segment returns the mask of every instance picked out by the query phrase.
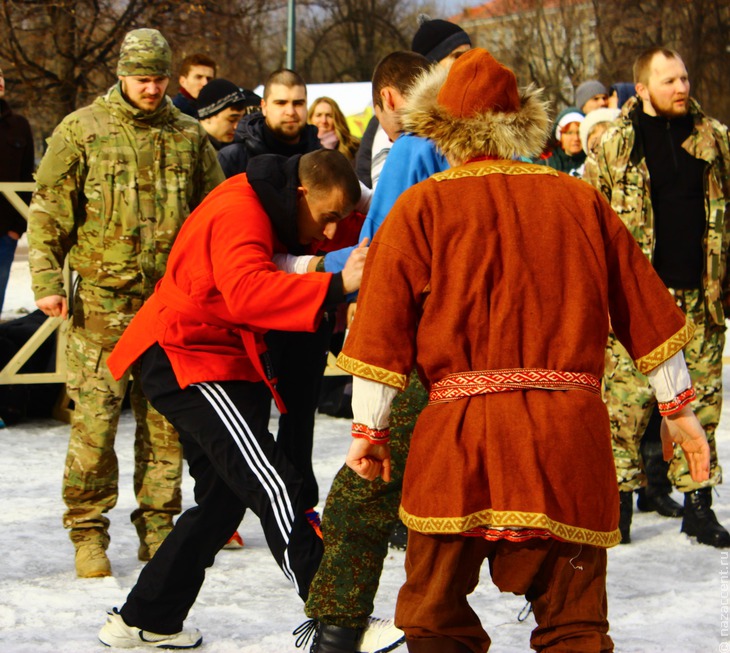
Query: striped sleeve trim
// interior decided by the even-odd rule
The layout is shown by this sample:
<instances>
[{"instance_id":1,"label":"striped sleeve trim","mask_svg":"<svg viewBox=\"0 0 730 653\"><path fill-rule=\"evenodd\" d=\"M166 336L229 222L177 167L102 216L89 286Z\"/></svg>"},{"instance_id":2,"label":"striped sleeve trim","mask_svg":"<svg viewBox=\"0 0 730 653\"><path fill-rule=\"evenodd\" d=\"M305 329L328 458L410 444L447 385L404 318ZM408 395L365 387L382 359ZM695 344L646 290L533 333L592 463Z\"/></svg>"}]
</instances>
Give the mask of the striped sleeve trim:
<instances>
[{"instance_id":1,"label":"striped sleeve trim","mask_svg":"<svg viewBox=\"0 0 730 653\"><path fill-rule=\"evenodd\" d=\"M363 424L354 422L352 425L352 437L365 439L372 444L376 445L389 443L390 437L390 428L380 429L371 428Z\"/></svg>"},{"instance_id":2,"label":"striped sleeve trim","mask_svg":"<svg viewBox=\"0 0 730 653\"><path fill-rule=\"evenodd\" d=\"M375 381L395 388L399 390L404 390L407 384L408 378L406 375L368 364L340 353L337 359L337 365L345 371L355 376Z\"/></svg>"},{"instance_id":3,"label":"striped sleeve trim","mask_svg":"<svg viewBox=\"0 0 730 653\"><path fill-rule=\"evenodd\" d=\"M687 316L685 324L681 329L658 347L648 354L636 360L635 363L637 368L641 373L646 374L662 363L670 358L684 348L690 340L696 328Z\"/></svg>"},{"instance_id":4,"label":"striped sleeve trim","mask_svg":"<svg viewBox=\"0 0 730 653\"><path fill-rule=\"evenodd\" d=\"M678 412L696 398L696 393L694 388L690 387L668 402L658 402L658 408L661 415L671 415Z\"/></svg>"}]
</instances>

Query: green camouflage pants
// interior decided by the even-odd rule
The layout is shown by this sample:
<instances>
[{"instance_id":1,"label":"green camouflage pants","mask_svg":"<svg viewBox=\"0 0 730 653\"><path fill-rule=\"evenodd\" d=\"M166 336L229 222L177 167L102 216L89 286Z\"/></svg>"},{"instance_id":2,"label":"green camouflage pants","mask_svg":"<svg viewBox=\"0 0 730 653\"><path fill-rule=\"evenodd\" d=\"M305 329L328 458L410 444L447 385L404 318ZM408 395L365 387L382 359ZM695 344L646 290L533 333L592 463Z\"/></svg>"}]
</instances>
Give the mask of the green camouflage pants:
<instances>
[{"instance_id":1,"label":"green camouflage pants","mask_svg":"<svg viewBox=\"0 0 730 653\"><path fill-rule=\"evenodd\" d=\"M67 507L63 521L65 527L71 529L70 536L75 545L93 539L107 546L109 519L103 515L116 505L118 493L118 466L114 443L123 400L129 380L129 372L119 381L114 380L106 365L108 356L134 314L142 304L140 299L121 296L81 284L74 298L74 309L67 347L67 393L74 402L70 437L63 481L63 497ZM148 404L137 381L133 379L130 397L136 424L134 451L135 455L134 488L139 507L130 515L141 540L148 544L161 541L171 529L173 516L181 511L181 485L182 456L177 434L165 419Z\"/></svg>"},{"instance_id":2,"label":"green camouflage pants","mask_svg":"<svg viewBox=\"0 0 730 653\"><path fill-rule=\"evenodd\" d=\"M717 459L715 432L719 422L722 404L722 356L725 339L725 328L714 323L706 313L700 290L674 290L678 304L696 325L695 334L685 348L684 353L697 398L691 405L705 430L711 449L710 479L703 483L696 483L691 479L686 461L680 447L676 447L669 471L669 479L678 490L685 492L721 483L722 471ZM641 438L647 426L656 401L646 376L639 374L624 347L611 334L607 348L604 380L604 398L609 412L614 458L620 491L632 491L646 485L639 448Z\"/></svg>"},{"instance_id":3,"label":"green camouflage pants","mask_svg":"<svg viewBox=\"0 0 730 653\"><path fill-rule=\"evenodd\" d=\"M306 614L327 624L350 628L363 627L372 611L384 560L387 553L389 535L398 518L404 469L413 429L418 416L428 402L427 393L414 372L405 391L396 397L392 407L390 444L392 460L391 482L385 483L380 479L371 482L361 478L346 466L342 467L333 481L323 513L322 526L325 550L319 569L312 582L305 610Z\"/></svg>"}]
</instances>

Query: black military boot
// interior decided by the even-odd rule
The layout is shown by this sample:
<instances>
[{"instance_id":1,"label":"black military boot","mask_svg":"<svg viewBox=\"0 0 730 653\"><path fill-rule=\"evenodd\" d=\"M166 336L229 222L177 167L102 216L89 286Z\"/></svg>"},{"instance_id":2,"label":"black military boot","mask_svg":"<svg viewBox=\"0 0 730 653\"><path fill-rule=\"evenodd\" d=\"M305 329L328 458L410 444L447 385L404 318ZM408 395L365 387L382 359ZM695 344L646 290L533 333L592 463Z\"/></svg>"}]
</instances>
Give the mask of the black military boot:
<instances>
[{"instance_id":1,"label":"black military boot","mask_svg":"<svg viewBox=\"0 0 730 653\"><path fill-rule=\"evenodd\" d=\"M647 487L638 490L637 507L642 512L656 512L662 516L678 518L683 515L683 507L671 498L672 486L668 479L669 463L664 461L660 434L661 422L662 418L656 407L640 443L640 450L647 479Z\"/></svg>"},{"instance_id":2,"label":"black military boot","mask_svg":"<svg viewBox=\"0 0 730 653\"><path fill-rule=\"evenodd\" d=\"M720 525L714 512L711 508L712 502L711 488L703 488L695 491L685 493L684 512L684 517L682 522L681 531L691 536L697 537L698 542L719 548L730 547L730 533Z\"/></svg>"},{"instance_id":3,"label":"black military boot","mask_svg":"<svg viewBox=\"0 0 730 653\"><path fill-rule=\"evenodd\" d=\"M619 528L621 535L621 544L627 544L631 542L630 532L633 510L633 492L629 491L626 492L620 491L620 505Z\"/></svg>"},{"instance_id":4,"label":"black military boot","mask_svg":"<svg viewBox=\"0 0 730 653\"><path fill-rule=\"evenodd\" d=\"M294 644L298 648L306 646L313 631L314 636L309 653L355 653L363 629L353 629L324 624L315 620L308 620L292 633L299 636Z\"/></svg>"}]
</instances>

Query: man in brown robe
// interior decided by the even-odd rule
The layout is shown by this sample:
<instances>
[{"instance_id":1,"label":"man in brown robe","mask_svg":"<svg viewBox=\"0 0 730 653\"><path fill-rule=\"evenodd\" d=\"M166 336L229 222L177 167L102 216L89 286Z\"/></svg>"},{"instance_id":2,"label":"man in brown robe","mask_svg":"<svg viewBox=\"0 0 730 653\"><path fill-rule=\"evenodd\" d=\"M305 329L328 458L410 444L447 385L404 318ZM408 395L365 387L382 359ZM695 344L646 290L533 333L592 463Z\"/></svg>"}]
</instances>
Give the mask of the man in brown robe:
<instances>
[{"instance_id":1,"label":"man in brown robe","mask_svg":"<svg viewBox=\"0 0 730 653\"><path fill-rule=\"evenodd\" d=\"M435 98L405 118L405 129L436 142L453 167L411 188L400 197L371 246L354 324L338 363L354 375L352 444L347 463L364 478L389 477L388 420L390 403L415 366L429 392L430 402L417 421L406 468L400 514L409 531L405 584L398 597L396 624L406 632L409 651L435 653L485 652L491 641L465 599L477 584L482 561L488 558L493 581L501 590L525 595L531 601L537 624L530 643L538 651L611 651L605 586L606 548L618 544L618 503L607 413L599 392L609 323L640 369L649 375L663 407L665 454L678 442L688 457L694 478L708 478L710 453L702 429L688 405L694 394L681 351L693 330L619 219L598 192L583 182L553 170L515 160L541 151L549 121L537 89L518 90L513 73L478 48L459 57ZM421 83L440 83L445 72L434 69Z\"/></svg>"}]
</instances>

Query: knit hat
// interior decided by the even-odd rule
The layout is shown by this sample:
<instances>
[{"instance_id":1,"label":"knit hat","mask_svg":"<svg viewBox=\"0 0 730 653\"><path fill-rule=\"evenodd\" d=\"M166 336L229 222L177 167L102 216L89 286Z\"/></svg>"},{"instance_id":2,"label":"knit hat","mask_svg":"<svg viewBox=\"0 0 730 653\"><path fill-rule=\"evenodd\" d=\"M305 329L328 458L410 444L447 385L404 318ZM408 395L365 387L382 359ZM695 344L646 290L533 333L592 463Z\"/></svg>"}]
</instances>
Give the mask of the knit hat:
<instances>
[{"instance_id":1,"label":"knit hat","mask_svg":"<svg viewBox=\"0 0 730 653\"><path fill-rule=\"evenodd\" d=\"M437 62L448 56L453 50L462 45L471 45L470 38L462 28L455 24L444 20L438 19L433 20L425 14L420 14L418 18L419 26L411 45L411 50L423 55L432 62Z\"/></svg>"},{"instance_id":2,"label":"knit hat","mask_svg":"<svg viewBox=\"0 0 730 653\"><path fill-rule=\"evenodd\" d=\"M604 122L612 122L617 119L620 114L620 110L616 108L603 107L590 112L580 124L579 128L581 141L584 152L588 153L587 144L588 136L595 125Z\"/></svg>"},{"instance_id":3,"label":"knit hat","mask_svg":"<svg viewBox=\"0 0 730 653\"><path fill-rule=\"evenodd\" d=\"M117 68L117 76L145 76L149 75L170 77L171 73L171 51L168 43L159 31L155 29L142 28L130 31L125 36L121 46L119 60Z\"/></svg>"},{"instance_id":4,"label":"knit hat","mask_svg":"<svg viewBox=\"0 0 730 653\"><path fill-rule=\"evenodd\" d=\"M213 79L200 90L197 101L197 110L199 119L203 119L211 117L231 106L236 105L244 105L246 100L245 93L237 85L230 81L225 79Z\"/></svg>"},{"instance_id":5,"label":"knit hat","mask_svg":"<svg viewBox=\"0 0 730 653\"><path fill-rule=\"evenodd\" d=\"M512 113L520 110L520 97L514 73L497 61L485 49L474 49L467 52L456 60L437 96L437 103L455 118L469 118L484 112L497 112Z\"/></svg>"},{"instance_id":6,"label":"knit hat","mask_svg":"<svg viewBox=\"0 0 730 653\"><path fill-rule=\"evenodd\" d=\"M575 104L578 109L582 111L583 106L593 97L600 94L608 96L608 91L602 83L596 80L588 80L578 86L575 92Z\"/></svg>"},{"instance_id":7,"label":"knit hat","mask_svg":"<svg viewBox=\"0 0 730 653\"><path fill-rule=\"evenodd\" d=\"M560 140L563 130L570 124L574 122L580 124L584 121L585 117L583 113L582 113L573 109L571 110L562 112L558 117L555 127L555 136L556 140Z\"/></svg>"}]
</instances>

